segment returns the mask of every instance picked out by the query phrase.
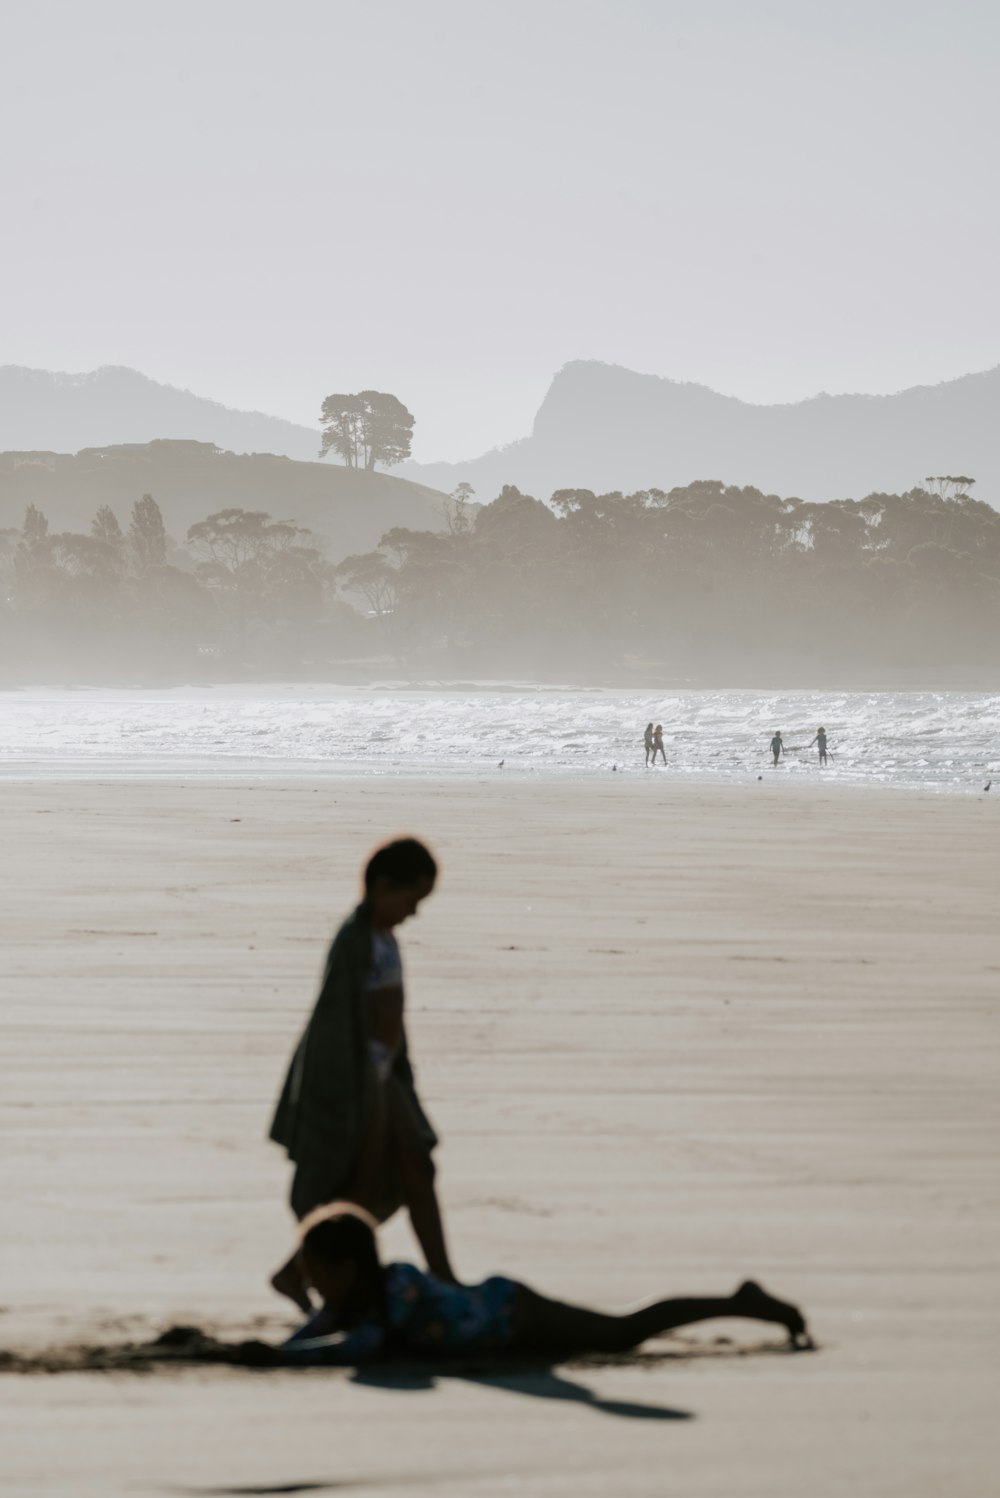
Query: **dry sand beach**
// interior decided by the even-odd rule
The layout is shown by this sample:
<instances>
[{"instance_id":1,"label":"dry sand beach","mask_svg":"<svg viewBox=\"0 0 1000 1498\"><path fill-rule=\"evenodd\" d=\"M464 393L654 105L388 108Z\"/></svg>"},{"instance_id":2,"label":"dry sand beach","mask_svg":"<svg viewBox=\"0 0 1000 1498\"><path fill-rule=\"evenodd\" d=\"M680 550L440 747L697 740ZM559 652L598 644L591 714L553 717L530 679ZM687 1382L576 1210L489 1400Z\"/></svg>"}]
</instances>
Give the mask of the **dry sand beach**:
<instances>
[{"instance_id":1,"label":"dry sand beach","mask_svg":"<svg viewBox=\"0 0 1000 1498\"><path fill-rule=\"evenodd\" d=\"M143 1337L172 1323L192 1321L224 1335L279 1337L293 1322L265 1285L290 1239L286 1164L263 1137L289 1050L312 1000L328 937L355 897L356 870L373 843L400 830L426 836L443 859L441 890L404 932L412 1042L424 1098L443 1136L440 1180L458 1271L473 1278L501 1268L552 1292L616 1308L657 1294L725 1292L748 1273L808 1311L820 1350L793 1356L753 1324L720 1324L647 1346L645 1358L526 1374L418 1377L197 1369L128 1374L5 1374L0 1381L0 1460L5 1495L355 1491L394 1495L684 1494L686 1498L848 1494L983 1498L994 1489L1000 1286L997 1180L1000 800L764 783L726 788L609 776L603 783L32 781L0 787L5 847L0 1347L17 1351ZM415 1253L400 1221L386 1235L391 1255Z\"/></svg>"}]
</instances>

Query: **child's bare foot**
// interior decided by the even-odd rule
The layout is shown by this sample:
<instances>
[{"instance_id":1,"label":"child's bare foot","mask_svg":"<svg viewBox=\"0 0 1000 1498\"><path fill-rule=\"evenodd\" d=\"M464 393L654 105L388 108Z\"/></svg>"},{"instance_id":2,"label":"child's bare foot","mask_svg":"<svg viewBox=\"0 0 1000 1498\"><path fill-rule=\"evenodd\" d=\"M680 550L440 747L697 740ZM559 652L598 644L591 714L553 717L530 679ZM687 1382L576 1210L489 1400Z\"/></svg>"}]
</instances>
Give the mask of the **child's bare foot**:
<instances>
[{"instance_id":1,"label":"child's bare foot","mask_svg":"<svg viewBox=\"0 0 1000 1498\"><path fill-rule=\"evenodd\" d=\"M313 1309L307 1288L300 1275L295 1260L291 1258L272 1277L270 1282L273 1289L291 1300L305 1313L310 1313Z\"/></svg>"},{"instance_id":2,"label":"child's bare foot","mask_svg":"<svg viewBox=\"0 0 1000 1498\"><path fill-rule=\"evenodd\" d=\"M794 1306L776 1299L755 1282L748 1280L741 1285L733 1297L735 1314L783 1325L787 1329L791 1342L796 1346L811 1345L805 1320L800 1311Z\"/></svg>"}]
</instances>

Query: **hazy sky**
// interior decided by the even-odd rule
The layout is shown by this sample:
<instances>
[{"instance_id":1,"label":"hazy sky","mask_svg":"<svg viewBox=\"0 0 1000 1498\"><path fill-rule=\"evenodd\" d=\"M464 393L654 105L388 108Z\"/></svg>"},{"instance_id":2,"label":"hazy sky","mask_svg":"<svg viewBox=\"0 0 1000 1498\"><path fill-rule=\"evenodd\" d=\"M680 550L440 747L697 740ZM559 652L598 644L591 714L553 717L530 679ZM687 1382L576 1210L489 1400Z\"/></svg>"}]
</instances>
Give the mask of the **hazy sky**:
<instances>
[{"instance_id":1,"label":"hazy sky","mask_svg":"<svg viewBox=\"0 0 1000 1498\"><path fill-rule=\"evenodd\" d=\"M415 457L465 457L524 433L555 369L572 358L598 358L765 402L843 390L886 392L1000 363L999 4L990 0L474 0L83 0L7 0L2 10L0 362L76 371L116 362L230 403L313 423L325 393L371 387L395 391L417 415Z\"/></svg>"}]
</instances>

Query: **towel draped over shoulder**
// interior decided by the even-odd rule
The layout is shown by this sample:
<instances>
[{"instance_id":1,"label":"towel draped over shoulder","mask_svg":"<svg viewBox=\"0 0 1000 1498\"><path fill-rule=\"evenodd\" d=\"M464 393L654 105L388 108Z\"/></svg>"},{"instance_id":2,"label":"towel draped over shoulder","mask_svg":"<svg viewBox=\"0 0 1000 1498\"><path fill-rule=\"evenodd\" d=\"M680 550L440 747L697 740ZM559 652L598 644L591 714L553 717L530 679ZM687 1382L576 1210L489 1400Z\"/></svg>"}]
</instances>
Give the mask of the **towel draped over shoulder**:
<instances>
[{"instance_id":1,"label":"towel draped over shoulder","mask_svg":"<svg viewBox=\"0 0 1000 1498\"><path fill-rule=\"evenodd\" d=\"M342 925L330 948L320 992L312 1014L293 1055L271 1125L270 1138L285 1149L293 1163L321 1162L332 1177L347 1182L360 1150L374 1075L368 1052L369 1033L365 983L371 965L373 928L367 906L363 902ZM410 1095L421 1135L429 1149L438 1141L418 1101L404 1036L392 1072Z\"/></svg>"}]
</instances>

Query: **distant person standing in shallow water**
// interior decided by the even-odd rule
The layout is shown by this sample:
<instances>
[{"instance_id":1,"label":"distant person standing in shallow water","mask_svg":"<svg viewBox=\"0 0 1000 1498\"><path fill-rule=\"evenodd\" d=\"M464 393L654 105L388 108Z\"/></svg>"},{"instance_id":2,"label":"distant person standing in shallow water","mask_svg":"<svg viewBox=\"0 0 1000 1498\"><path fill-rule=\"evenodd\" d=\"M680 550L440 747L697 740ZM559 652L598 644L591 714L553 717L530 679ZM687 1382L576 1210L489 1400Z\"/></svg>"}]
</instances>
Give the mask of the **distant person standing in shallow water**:
<instances>
[{"instance_id":1,"label":"distant person standing in shallow water","mask_svg":"<svg viewBox=\"0 0 1000 1498\"><path fill-rule=\"evenodd\" d=\"M662 725L657 724L653 734L652 757L652 762L655 767L657 753L661 756L663 764L666 765L666 760L662 736L663 732Z\"/></svg>"},{"instance_id":2,"label":"distant person standing in shallow water","mask_svg":"<svg viewBox=\"0 0 1000 1498\"><path fill-rule=\"evenodd\" d=\"M651 757L653 750L654 736L653 725L650 721L646 726L644 733L645 761L646 766L649 766Z\"/></svg>"},{"instance_id":3,"label":"distant person standing in shallow water","mask_svg":"<svg viewBox=\"0 0 1000 1498\"><path fill-rule=\"evenodd\" d=\"M811 748L814 746L818 746L818 757L820 765L827 765L827 736L824 726L819 726L813 741L806 747Z\"/></svg>"},{"instance_id":4,"label":"distant person standing in shallow water","mask_svg":"<svg viewBox=\"0 0 1000 1498\"><path fill-rule=\"evenodd\" d=\"M783 741L781 732L777 731L772 738L770 745L770 749L773 756L773 764L776 768L784 748Z\"/></svg>"}]
</instances>

